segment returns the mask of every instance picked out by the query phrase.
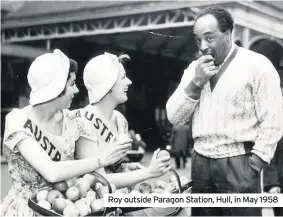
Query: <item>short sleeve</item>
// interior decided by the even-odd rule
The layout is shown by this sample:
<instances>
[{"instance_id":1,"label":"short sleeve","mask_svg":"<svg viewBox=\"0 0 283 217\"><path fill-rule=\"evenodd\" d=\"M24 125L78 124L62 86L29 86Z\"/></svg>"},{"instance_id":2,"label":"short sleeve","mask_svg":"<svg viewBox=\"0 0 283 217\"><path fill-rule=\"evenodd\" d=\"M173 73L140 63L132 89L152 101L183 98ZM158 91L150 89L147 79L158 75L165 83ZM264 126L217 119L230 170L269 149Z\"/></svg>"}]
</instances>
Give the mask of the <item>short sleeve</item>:
<instances>
[{"instance_id":1,"label":"short sleeve","mask_svg":"<svg viewBox=\"0 0 283 217\"><path fill-rule=\"evenodd\" d=\"M78 133L78 138L80 137L84 137L88 139L91 139L92 137L93 126L92 126L91 122L90 122L84 118L82 117L76 117L74 120L77 127Z\"/></svg>"},{"instance_id":2,"label":"short sleeve","mask_svg":"<svg viewBox=\"0 0 283 217\"><path fill-rule=\"evenodd\" d=\"M128 134L128 122L124 116L123 114L116 110L114 110L116 118L116 122L118 127L118 133L124 133Z\"/></svg>"},{"instance_id":3,"label":"short sleeve","mask_svg":"<svg viewBox=\"0 0 283 217\"><path fill-rule=\"evenodd\" d=\"M76 135L76 139L77 141L80 137L84 137L88 139L93 140L93 127L90 121L89 121L77 114L81 112L79 109L78 110L74 110L72 111L68 110L66 113L72 123L72 132Z\"/></svg>"},{"instance_id":4,"label":"short sleeve","mask_svg":"<svg viewBox=\"0 0 283 217\"><path fill-rule=\"evenodd\" d=\"M14 110L7 114L5 120L5 129L3 141L3 144L8 148L14 153L18 153L17 144L20 142L25 139L33 139L33 135L29 131L29 126L28 119L27 119L20 115L18 110L14 108Z\"/></svg>"}]
</instances>

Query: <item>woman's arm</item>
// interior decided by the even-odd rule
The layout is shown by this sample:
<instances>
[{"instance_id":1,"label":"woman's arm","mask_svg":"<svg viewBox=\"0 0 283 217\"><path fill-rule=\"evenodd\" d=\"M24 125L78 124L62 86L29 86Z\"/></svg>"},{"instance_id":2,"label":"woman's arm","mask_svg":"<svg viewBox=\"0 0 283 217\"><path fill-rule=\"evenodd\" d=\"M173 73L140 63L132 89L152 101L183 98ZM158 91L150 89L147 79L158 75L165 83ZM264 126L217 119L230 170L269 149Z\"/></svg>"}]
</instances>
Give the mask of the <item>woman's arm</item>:
<instances>
[{"instance_id":1,"label":"woman's arm","mask_svg":"<svg viewBox=\"0 0 283 217\"><path fill-rule=\"evenodd\" d=\"M163 175L168 172L171 168L170 163L170 156L166 156L157 158L157 155L160 150L159 149L154 152L154 153L151 159L149 166L138 170L127 172L120 173L106 174L104 174L100 173L105 176L107 180L117 186L117 188L128 187L151 178L154 178L159 177Z\"/></svg>"},{"instance_id":2,"label":"woman's arm","mask_svg":"<svg viewBox=\"0 0 283 217\"><path fill-rule=\"evenodd\" d=\"M98 156L93 156L89 158L80 160L59 161L59 162L52 161L48 155L38 144L35 140L31 139L25 139L20 141L17 145L18 150L28 163L48 181L53 183L82 175L93 171L110 164L114 161L124 156L126 152L121 149L129 145L121 145L125 143L120 143L117 145L112 147L112 151L108 150L102 154ZM84 140L85 143L93 143L89 140Z\"/></svg>"},{"instance_id":3,"label":"woman's arm","mask_svg":"<svg viewBox=\"0 0 283 217\"><path fill-rule=\"evenodd\" d=\"M54 183L52 182L56 182L69 179L70 178L82 175L93 171L103 166L99 164L99 159L94 157L86 159L75 161L76 160L62 161L56 162L51 160L47 153L41 148L35 140L31 139L27 139L20 141L17 145L18 150L28 163L48 181Z\"/></svg>"},{"instance_id":4,"label":"woman's arm","mask_svg":"<svg viewBox=\"0 0 283 217\"><path fill-rule=\"evenodd\" d=\"M104 170L99 170L98 172L102 175L111 183L116 184L114 185L118 188L128 187L144 181L154 177L151 177L149 172L147 168L142 169L128 172L116 173L106 174Z\"/></svg>"},{"instance_id":5,"label":"woman's arm","mask_svg":"<svg viewBox=\"0 0 283 217\"><path fill-rule=\"evenodd\" d=\"M146 170L140 170L131 172L119 173L108 174L106 173L104 168L102 168L97 170L97 172L104 176L109 182L114 184L119 188L132 185L150 178L149 175ZM80 142L82 141L80 139L76 144L76 159L88 159L92 157L97 155L99 149L99 145L95 142L91 143Z\"/></svg>"},{"instance_id":6,"label":"woman's arm","mask_svg":"<svg viewBox=\"0 0 283 217\"><path fill-rule=\"evenodd\" d=\"M106 174L105 170L104 169L100 169L96 172L98 172L102 175L111 183L115 184L117 188L127 187L138 183L151 178L158 177L164 174L170 170L171 169L170 164L168 157L161 157L157 159L156 160L156 156L159 151L160 150L158 150L154 152L150 165L146 168L134 171L119 173ZM96 145L92 144L84 144L82 145L77 143L76 148L76 150L78 159L87 159L97 155L98 146L97 142Z\"/></svg>"}]
</instances>

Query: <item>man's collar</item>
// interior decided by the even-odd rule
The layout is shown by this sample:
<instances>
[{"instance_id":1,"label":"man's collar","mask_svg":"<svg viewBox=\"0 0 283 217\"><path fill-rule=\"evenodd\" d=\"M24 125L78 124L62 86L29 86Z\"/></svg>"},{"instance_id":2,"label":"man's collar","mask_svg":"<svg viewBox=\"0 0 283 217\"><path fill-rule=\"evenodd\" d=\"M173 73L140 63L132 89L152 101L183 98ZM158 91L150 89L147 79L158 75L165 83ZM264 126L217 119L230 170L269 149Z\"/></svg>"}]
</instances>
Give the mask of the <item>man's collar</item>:
<instances>
[{"instance_id":1,"label":"man's collar","mask_svg":"<svg viewBox=\"0 0 283 217\"><path fill-rule=\"evenodd\" d=\"M233 43L232 44L232 45L227 55L224 60L220 65L220 67L226 62L229 57L230 55L231 57L231 55L234 50L236 45Z\"/></svg>"}]
</instances>

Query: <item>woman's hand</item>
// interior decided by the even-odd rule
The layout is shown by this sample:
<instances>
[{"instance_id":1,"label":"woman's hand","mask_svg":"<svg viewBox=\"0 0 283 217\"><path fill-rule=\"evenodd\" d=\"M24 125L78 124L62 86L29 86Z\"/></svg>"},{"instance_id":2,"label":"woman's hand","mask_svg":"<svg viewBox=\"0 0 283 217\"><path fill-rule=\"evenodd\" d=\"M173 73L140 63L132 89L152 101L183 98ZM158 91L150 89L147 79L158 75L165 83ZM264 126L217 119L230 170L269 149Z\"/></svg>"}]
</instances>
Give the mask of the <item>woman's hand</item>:
<instances>
[{"instance_id":1,"label":"woman's hand","mask_svg":"<svg viewBox=\"0 0 283 217\"><path fill-rule=\"evenodd\" d=\"M154 178L159 177L163 175L168 172L171 168L170 161L170 157L169 155L157 158L157 154L159 153L160 149L157 149L153 154L151 161L148 167L146 168L148 173L149 173L150 178Z\"/></svg>"},{"instance_id":2,"label":"woman's hand","mask_svg":"<svg viewBox=\"0 0 283 217\"><path fill-rule=\"evenodd\" d=\"M103 167L111 165L117 162L123 158L127 155L127 152L131 147L132 140L131 139L127 139L122 141L110 143L106 143L101 147L97 156L99 157L101 166Z\"/></svg>"}]
</instances>

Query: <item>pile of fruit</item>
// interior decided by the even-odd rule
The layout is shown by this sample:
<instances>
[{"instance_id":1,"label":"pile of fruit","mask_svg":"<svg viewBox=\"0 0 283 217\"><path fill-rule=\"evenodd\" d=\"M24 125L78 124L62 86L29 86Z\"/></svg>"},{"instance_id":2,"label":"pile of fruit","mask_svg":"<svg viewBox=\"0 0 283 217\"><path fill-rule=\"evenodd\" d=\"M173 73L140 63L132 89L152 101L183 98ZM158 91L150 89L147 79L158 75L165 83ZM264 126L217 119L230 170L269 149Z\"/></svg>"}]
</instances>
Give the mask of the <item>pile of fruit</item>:
<instances>
[{"instance_id":1,"label":"pile of fruit","mask_svg":"<svg viewBox=\"0 0 283 217\"><path fill-rule=\"evenodd\" d=\"M152 184L145 182L140 183L136 185L130 193L133 194L141 194L160 193L171 193L178 192L178 184L177 179L175 175L171 175L168 181L168 182L162 180L158 180L153 184ZM181 176L180 179L181 187L183 187L189 183L189 179L185 176Z\"/></svg>"},{"instance_id":2,"label":"pile of fruit","mask_svg":"<svg viewBox=\"0 0 283 217\"><path fill-rule=\"evenodd\" d=\"M53 189L47 190L42 190L37 193L35 198L38 205L48 210L54 211L65 216L85 216L91 213L101 211L105 208L104 207L103 198L105 193L109 193L108 187L102 184L99 181L97 177L91 174L85 174L82 178L74 178L64 181L53 184ZM116 188L115 184L110 184L113 192L115 192Z\"/></svg>"},{"instance_id":3,"label":"pile of fruit","mask_svg":"<svg viewBox=\"0 0 283 217\"><path fill-rule=\"evenodd\" d=\"M102 184L101 180L96 176L92 174L86 174L79 178L74 178L56 183L53 184L52 189L39 191L36 195L35 202L40 206L47 210L50 210L65 216L83 216L103 210L104 206L103 198L106 193L110 193L107 186ZM167 193L178 192L178 183L176 175L171 175L168 182L157 180L153 185L146 182L140 183L133 187L130 193L133 194ZM112 193L129 193L128 188L120 189L117 190L115 185L110 183L112 191ZM189 179L181 175L180 180L182 188L189 183ZM167 155L171 156L167 151L163 150L158 153L157 158Z\"/></svg>"}]
</instances>

